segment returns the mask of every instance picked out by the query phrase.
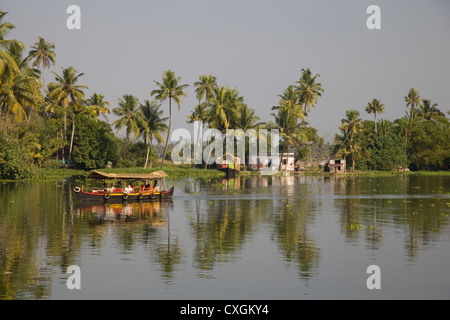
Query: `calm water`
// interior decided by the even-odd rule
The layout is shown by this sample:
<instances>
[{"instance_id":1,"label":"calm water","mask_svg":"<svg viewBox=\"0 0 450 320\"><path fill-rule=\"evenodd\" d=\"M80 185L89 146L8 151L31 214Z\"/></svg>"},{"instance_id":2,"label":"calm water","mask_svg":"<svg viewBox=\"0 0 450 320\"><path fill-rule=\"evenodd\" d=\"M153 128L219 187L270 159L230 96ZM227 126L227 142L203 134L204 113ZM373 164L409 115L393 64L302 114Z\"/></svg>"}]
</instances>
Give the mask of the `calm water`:
<instances>
[{"instance_id":1,"label":"calm water","mask_svg":"<svg viewBox=\"0 0 450 320\"><path fill-rule=\"evenodd\" d=\"M299 176L279 177L255 176L229 180L202 180L186 178L167 182L175 187L174 199L171 203L157 204L81 205L71 190L78 184L72 179L57 182L35 183L0 182L0 299L297 299L450 299L450 176L396 176L387 177L309 177ZM81 290L69 290L66 285L69 265L78 265L81 271ZM369 276L366 272L369 265L379 265L381 289L368 290L366 283Z\"/></svg>"}]
</instances>

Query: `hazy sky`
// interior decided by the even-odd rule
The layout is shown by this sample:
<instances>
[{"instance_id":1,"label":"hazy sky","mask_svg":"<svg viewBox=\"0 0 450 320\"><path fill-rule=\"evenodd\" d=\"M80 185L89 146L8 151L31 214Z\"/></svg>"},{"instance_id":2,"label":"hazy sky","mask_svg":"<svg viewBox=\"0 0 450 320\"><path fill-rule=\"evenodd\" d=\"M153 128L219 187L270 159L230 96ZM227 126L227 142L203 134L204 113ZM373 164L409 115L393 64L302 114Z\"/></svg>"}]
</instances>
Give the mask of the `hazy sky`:
<instances>
[{"instance_id":1,"label":"hazy sky","mask_svg":"<svg viewBox=\"0 0 450 320\"><path fill-rule=\"evenodd\" d=\"M421 97L431 99L444 113L450 109L450 0L347 1L325 0L316 1L258 0L223 1L207 0L150 1L130 0L126 1L96 0L85 1L45 0L1 0L0 9L9 12L5 19L17 27L7 37L23 41L27 47L34 44L39 35L56 45L56 65L50 69L60 74L61 68L71 66L85 74L79 82L88 86L87 97L96 92L104 94L113 109L124 94L133 94L141 100L151 99L150 93L155 87L153 80L160 81L162 72L170 68L189 85L180 112L173 112L173 129L184 127L194 130L185 121L197 103L193 84L201 74L214 74L219 85L236 86L246 102L265 121L273 120L271 107L277 104L284 89L299 79L302 68L310 68L313 73L317 73L325 91L307 119L327 141L331 141L348 109L357 109L365 120L374 118L363 110L372 98L379 98L386 106L386 112L380 117L391 120L403 116L406 110L404 97L412 86L419 91ZM67 7L74 4L81 8L81 30L70 30L66 27ZM368 6L375 4L381 8L381 30L369 30L366 26ZM54 78L48 71L47 82ZM167 102L162 105L167 113Z\"/></svg>"}]
</instances>

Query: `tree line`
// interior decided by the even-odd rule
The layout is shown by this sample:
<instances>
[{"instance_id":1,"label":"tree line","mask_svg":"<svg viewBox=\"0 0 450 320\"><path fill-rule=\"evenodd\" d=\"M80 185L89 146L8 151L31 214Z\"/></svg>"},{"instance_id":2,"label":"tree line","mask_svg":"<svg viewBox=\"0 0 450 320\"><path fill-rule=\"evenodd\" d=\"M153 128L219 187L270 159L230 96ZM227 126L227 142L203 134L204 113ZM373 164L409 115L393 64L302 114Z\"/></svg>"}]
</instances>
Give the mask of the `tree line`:
<instances>
[{"instance_id":1,"label":"tree line","mask_svg":"<svg viewBox=\"0 0 450 320\"><path fill-rule=\"evenodd\" d=\"M449 120L443 112L438 109L438 104L421 97L418 90L411 88L404 98L405 106L407 110L404 116L393 121L378 119L375 117L385 112L385 106L380 100L375 98L366 105L365 112L374 115L374 121L362 121L359 111L352 109L346 111L345 118L341 119L340 133L335 134L334 141L334 156L349 159L351 172L357 169L366 170L446 170L450 170L450 125Z\"/></svg>"},{"instance_id":2,"label":"tree line","mask_svg":"<svg viewBox=\"0 0 450 320\"><path fill-rule=\"evenodd\" d=\"M164 161L170 158L169 138L172 130L172 103L176 104L179 111L188 86L171 70L164 71L160 81L154 80L155 89L150 92L151 99L140 100L132 94L124 94L114 106L100 93L93 93L90 97L86 96L87 86L82 84L84 73L80 73L72 66L61 68L59 73L52 71L53 81L46 83L46 73L56 62L55 45L41 37L27 50L21 41L6 38L15 25L4 21L7 12L0 12L0 179L22 179L39 175L41 167L73 166L87 170L110 166L121 167L153 167L156 159L161 158L159 166L164 167ZM409 110L404 117L393 121L377 119L386 109L379 99L374 99L368 103L365 110L374 116L374 121L363 121L358 111L351 109L347 111L332 145L327 145L307 121L308 115L316 107L318 100L325 91L318 80L320 76L308 69L302 69L298 79L279 94L279 103L272 107L271 121L261 122L254 109L248 106L237 88L219 84L215 75L202 74L193 85L198 102L187 118L187 122L201 121L205 126L223 131L230 129L278 129L282 138L280 153L295 152L297 159L340 157L347 159L351 170L394 170L400 167L420 170L425 169L449 169L450 132L448 119L431 100L422 98L414 88L405 97L405 105ZM110 123L108 117L111 111L118 119ZM168 116L164 116L163 104L168 110ZM119 137L118 132L124 132L124 138Z\"/></svg>"}]
</instances>

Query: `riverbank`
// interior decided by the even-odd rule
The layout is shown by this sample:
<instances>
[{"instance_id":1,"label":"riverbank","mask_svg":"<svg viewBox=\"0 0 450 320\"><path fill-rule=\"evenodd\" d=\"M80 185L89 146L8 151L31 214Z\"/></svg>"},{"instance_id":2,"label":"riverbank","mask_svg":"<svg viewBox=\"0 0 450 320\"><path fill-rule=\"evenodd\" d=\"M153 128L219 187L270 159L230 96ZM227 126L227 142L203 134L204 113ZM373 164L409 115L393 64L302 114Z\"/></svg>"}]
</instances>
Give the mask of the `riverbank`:
<instances>
[{"instance_id":1,"label":"riverbank","mask_svg":"<svg viewBox=\"0 0 450 320\"><path fill-rule=\"evenodd\" d=\"M291 172L286 172L282 171L275 174L278 175L295 175L318 176L340 176L344 177L355 176L379 176L402 175L408 176L422 175L445 176L450 176L450 171L369 171L363 171L347 172L343 174L334 174L330 173L313 171ZM164 166L163 170L172 178L183 177L188 176L202 178L221 178L225 177L225 173L214 169L194 168L188 165L176 165L169 163ZM87 176L91 172L78 169L66 168L42 168L40 176L30 180L46 181L51 180L59 180L71 177L78 177L82 178ZM149 168L136 167L130 168L106 168L98 170L108 173L150 173L156 171L161 170L160 165ZM241 171L237 176L260 175L260 172L250 171Z\"/></svg>"}]
</instances>

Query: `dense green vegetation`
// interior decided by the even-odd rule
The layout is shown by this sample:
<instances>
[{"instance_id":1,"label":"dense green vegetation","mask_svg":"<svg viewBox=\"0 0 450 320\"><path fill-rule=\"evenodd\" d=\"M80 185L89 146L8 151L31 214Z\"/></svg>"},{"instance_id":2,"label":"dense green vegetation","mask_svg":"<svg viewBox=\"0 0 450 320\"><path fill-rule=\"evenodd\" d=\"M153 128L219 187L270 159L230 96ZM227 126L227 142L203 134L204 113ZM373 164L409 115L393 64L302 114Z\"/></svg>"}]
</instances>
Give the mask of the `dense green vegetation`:
<instances>
[{"instance_id":1,"label":"dense green vegetation","mask_svg":"<svg viewBox=\"0 0 450 320\"><path fill-rule=\"evenodd\" d=\"M162 81L155 81L155 88L149 88L149 95L155 99L141 101L133 95L125 94L116 103L110 102L100 92L88 97L84 94L88 88L83 84L84 74L72 66L64 67L58 72L53 71L54 81L46 82L47 69L55 65L57 58L55 45L40 36L27 52L25 45L17 40L7 39L8 32L14 29L14 24L5 21L6 13L0 11L0 178L17 180L43 177L48 171L59 167L86 170L109 167L116 168L146 168L150 170L169 164L171 146L169 142L172 119L172 101L180 108L187 84L171 70L163 71ZM445 114L438 109L438 105L420 97L419 91L412 87L405 97L405 107L409 110L404 117L393 121L377 119L388 108L378 99L373 99L364 107L366 112L374 115L374 121L363 121L358 110L347 110L332 146L326 143L307 122L308 114L316 108L318 100L325 91L318 80L321 75L312 73L310 69L302 69L297 81L285 88L279 96L279 104L272 107L273 120L263 124L253 108L249 107L237 88L219 84L215 76L203 74L193 85L198 103L192 110L187 122L201 121L204 126L217 129L223 132L228 129L278 129L282 138L280 153L295 152L298 160L320 160L325 157L335 157L346 158L350 170L396 170L400 167L415 170L448 170L450 165L450 124ZM112 112L119 118L110 124L107 116L110 112L110 104ZM118 132L125 130L125 137L120 138ZM168 117L164 117L164 108L167 104Z\"/></svg>"}]
</instances>

